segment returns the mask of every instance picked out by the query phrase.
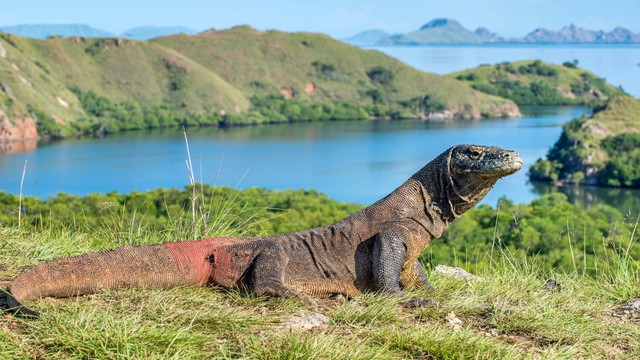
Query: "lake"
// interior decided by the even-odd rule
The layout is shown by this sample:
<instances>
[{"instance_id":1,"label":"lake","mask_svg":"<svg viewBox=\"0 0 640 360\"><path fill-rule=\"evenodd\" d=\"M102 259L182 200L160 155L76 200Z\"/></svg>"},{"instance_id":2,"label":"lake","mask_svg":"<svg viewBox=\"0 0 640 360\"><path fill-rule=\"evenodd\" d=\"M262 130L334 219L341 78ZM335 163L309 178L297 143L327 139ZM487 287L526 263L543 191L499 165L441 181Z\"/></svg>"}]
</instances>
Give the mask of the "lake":
<instances>
[{"instance_id":1,"label":"lake","mask_svg":"<svg viewBox=\"0 0 640 360\"><path fill-rule=\"evenodd\" d=\"M237 187L263 187L277 189L316 189L336 199L368 204L390 192L431 159L453 144L466 143L489 144L517 150L528 166L545 153L558 137L564 122L583 113L584 109L571 107L522 109L530 116L514 120L501 120L433 123L417 121L360 121L288 124L224 129L206 128L189 129L187 133L193 165L198 180ZM145 190L161 187L181 187L189 182L185 162L187 155L182 130L165 130L122 133L97 140L85 138L49 144L29 153L0 156L0 188L12 193L18 193L23 164L28 161L23 193L45 198L62 192L80 195L95 192ZM528 202L537 196L532 186L527 184L526 169L499 182L485 201L494 204L502 195L519 202Z\"/></svg>"},{"instance_id":2,"label":"lake","mask_svg":"<svg viewBox=\"0 0 640 360\"><path fill-rule=\"evenodd\" d=\"M387 194L442 151L454 144L473 143L500 146L518 151L526 162L523 170L498 182L484 202L494 206L502 195L514 201L527 203L546 192L561 191L567 194L572 202L588 207L603 203L610 204L624 211L640 212L640 192L636 190L572 187L555 188L545 184L530 184L525 173L537 158L543 157L560 135L562 124L583 114L585 109L577 107L522 108L525 117L520 119L432 123L417 121L364 121L290 124L226 129L187 129L196 180L241 188L258 187L277 189L315 189L339 200L368 204ZM44 145L28 153L0 155L0 189L18 195L23 165L28 161L23 193L30 196L48 197L60 192L82 195L95 192L146 190L162 187L182 187L189 182L185 163L186 151L182 130L171 129L117 134L102 139L82 138ZM486 63L536 58L557 63L578 58L582 65L611 80L622 74L620 82L626 90L635 94L640 93L637 63L640 59L640 47L549 46L545 47L517 46L486 46L482 47L440 46L377 48L419 68L438 73L445 73Z\"/></svg>"}]
</instances>

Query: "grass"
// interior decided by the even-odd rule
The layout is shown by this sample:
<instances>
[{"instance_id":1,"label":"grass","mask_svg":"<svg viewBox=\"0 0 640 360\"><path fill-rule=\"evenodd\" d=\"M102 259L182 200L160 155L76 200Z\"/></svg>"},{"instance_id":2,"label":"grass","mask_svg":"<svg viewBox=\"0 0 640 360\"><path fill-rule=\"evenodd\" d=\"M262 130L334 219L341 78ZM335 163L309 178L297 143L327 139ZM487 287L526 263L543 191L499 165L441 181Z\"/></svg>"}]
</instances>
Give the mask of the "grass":
<instances>
[{"instance_id":1,"label":"grass","mask_svg":"<svg viewBox=\"0 0 640 360\"><path fill-rule=\"evenodd\" d=\"M216 73L249 96L255 94L263 96L279 92L282 88L291 88L298 96L316 101L338 99L355 104L371 104L371 99L364 92L373 89L384 91L388 103L429 95L438 98L454 111L472 111L493 113L497 117L502 116L501 111L513 110L512 103L506 100L480 93L451 78L423 72L413 68L378 51L366 51L330 38L326 35L307 33L287 33L279 31L260 32L245 25L226 30L220 31L211 30L195 36L176 35L154 39L153 42L175 50ZM392 71L394 79L383 86L374 84L366 73L378 65ZM329 78L318 75L312 63L318 63L332 66L337 76ZM310 93L305 90L308 83L314 83L316 90Z\"/></svg>"},{"instance_id":2,"label":"grass","mask_svg":"<svg viewBox=\"0 0 640 360\"><path fill-rule=\"evenodd\" d=\"M434 289L411 291L410 295L433 299L436 305L418 309L405 308L395 299L380 293L363 294L352 299L319 299L317 309L311 309L305 300L257 297L245 291L187 286L168 290L140 289L109 291L71 299L44 299L27 304L42 314L36 319L15 318L7 314L0 315L0 359L46 358L51 359L83 358L206 359L244 358L249 359L423 359L636 358L640 357L640 313L625 311L620 304L640 296L640 264L629 255L638 223L637 219L626 247L599 261L599 268L592 277L575 258L573 271L562 273L550 271L534 259L519 260L500 246L486 256L487 266L482 267L480 281L466 281L432 273L427 274ZM128 244L161 243L179 238L208 236L221 233L240 235L246 224L229 222L229 213L243 210L234 197L219 203L215 198L206 199L193 180L194 176L191 169L189 175L193 186L191 214L183 219L171 219L163 231L135 225L124 214L119 224L93 227L73 226L72 230L54 227L28 230L18 225L0 227L0 288L26 267L49 259ZM286 324L291 317L310 314L316 311L325 315L329 322L308 330L292 328ZM548 279L553 279L560 285L552 291L544 286ZM501 240L496 226L494 238Z\"/></svg>"},{"instance_id":3,"label":"grass","mask_svg":"<svg viewBox=\"0 0 640 360\"><path fill-rule=\"evenodd\" d=\"M581 275L581 271L550 273L534 261L517 261L506 252L496 251L489 266L480 275L483 281L467 282L433 274L428 275L435 290L411 293L434 299L439 305L420 309L407 309L383 294L367 294L348 300L320 299L318 311L329 318L328 324L305 331L288 329L284 324L291 316L313 312L302 300L257 297L238 290L226 291L214 288L187 287L165 290L140 289L112 291L71 299L46 299L30 304L42 314L35 320L17 319L7 315L0 316L0 357L9 359L38 358L146 358L153 359L176 358L327 359L379 359L422 358L426 359L493 358L637 358L640 354L640 314L623 312L619 305L640 295L640 277L637 262L621 253L617 258L608 258L596 276ZM85 231L44 230L28 232L6 227L0 230L0 280L7 280L27 266L49 259L127 243L164 242L174 237L175 228L165 232L137 231L107 237L108 230L89 229ZM560 291L550 291L543 286L550 277L560 284ZM455 330L449 321L455 317L461 321L461 329Z\"/></svg>"}]
</instances>

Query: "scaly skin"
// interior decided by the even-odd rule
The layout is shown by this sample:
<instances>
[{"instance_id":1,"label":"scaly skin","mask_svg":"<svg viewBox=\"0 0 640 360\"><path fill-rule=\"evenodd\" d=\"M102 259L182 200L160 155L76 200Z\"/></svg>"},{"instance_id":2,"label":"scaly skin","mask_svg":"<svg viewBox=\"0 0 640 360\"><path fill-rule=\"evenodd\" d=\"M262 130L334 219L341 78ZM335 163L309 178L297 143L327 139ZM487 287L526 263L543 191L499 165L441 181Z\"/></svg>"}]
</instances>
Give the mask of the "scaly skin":
<instances>
[{"instance_id":1,"label":"scaly skin","mask_svg":"<svg viewBox=\"0 0 640 360\"><path fill-rule=\"evenodd\" d=\"M452 221L477 204L501 177L514 173L522 167L522 161L517 153L499 148L473 145L457 145L442 153L390 194L367 208L334 224L299 232L268 237L246 238L217 238L153 245L129 246L50 261L33 267L18 275L11 283L4 296L5 306L25 315L35 314L20 303L45 297L67 297L92 293L104 289L128 288L140 286L167 288L183 285L215 285L227 288L245 286L260 295L282 296L323 297L339 294L351 297L363 292L380 290L407 300L410 304L421 305L422 299L409 300L402 289L414 287L430 287L418 259L433 238L439 237Z\"/></svg>"}]
</instances>

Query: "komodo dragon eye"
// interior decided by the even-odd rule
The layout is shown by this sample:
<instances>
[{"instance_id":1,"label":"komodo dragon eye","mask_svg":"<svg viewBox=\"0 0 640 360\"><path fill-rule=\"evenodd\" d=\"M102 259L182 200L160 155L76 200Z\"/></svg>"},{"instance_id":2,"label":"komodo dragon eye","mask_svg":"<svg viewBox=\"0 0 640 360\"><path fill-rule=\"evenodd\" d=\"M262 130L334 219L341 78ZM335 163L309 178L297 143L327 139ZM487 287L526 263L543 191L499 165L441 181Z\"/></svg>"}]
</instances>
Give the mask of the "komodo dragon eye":
<instances>
[{"instance_id":1,"label":"komodo dragon eye","mask_svg":"<svg viewBox=\"0 0 640 360\"><path fill-rule=\"evenodd\" d=\"M475 160L479 159L482 154L482 151L475 149L470 149L469 152L470 157Z\"/></svg>"}]
</instances>

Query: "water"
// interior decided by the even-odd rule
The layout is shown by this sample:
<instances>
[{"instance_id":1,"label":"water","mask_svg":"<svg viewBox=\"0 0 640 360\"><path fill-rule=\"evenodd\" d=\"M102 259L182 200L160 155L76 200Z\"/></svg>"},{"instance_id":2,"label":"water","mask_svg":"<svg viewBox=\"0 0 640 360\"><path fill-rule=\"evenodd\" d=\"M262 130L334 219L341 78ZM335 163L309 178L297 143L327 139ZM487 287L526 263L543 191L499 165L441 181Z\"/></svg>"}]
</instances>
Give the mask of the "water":
<instances>
[{"instance_id":1,"label":"water","mask_svg":"<svg viewBox=\"0 0 640 360\"><path fill-rule=\"evenodd\" d=\"M450 46L406 47L369 47L383 52L419 69L439 74L445 74L475 67L481 64L494 64L506 61L532 60L537 59L547 62L558 64L576 59L579 61L579 67L586 69L605 79L615 86L622 86L625 91L636 97L640 97L640 44L631 45L518 45Z\"/></svg>"},{"instance_id":2,"label":"water","mask_svg":"<svg viewBox=\"0 0 640 360\"><path fill-rule=\"evenodd\" d=\"M390 192L426 163L451 145L463 143L489 144L516 150L521 154L527 167L544 154L559 136L562 123L583 113L584 109L572 107L522 109L532 115L519 119L464 122L430 123L418 121L363 121L295 124L225 129L188 129L188 135L194 169L198 180L237 187L262 187L276 189L317 189L335 199L369 204ZM19 193L20 178L25 159L28 163L23 192L28 196L48 197L60 192L82 195L95 192L146 190L161 187L181 187L189 182L185 165L186 149L181 130L171 130L123 133L98 140L86 138L50 144L29 153L0 156L0 188L11 193ZM529 202L538 196L531 184L527 184L526 169L500 181L485 201L493 205L503 195L518 202Z\"/></svg>"},{"instance_id":3,"label":"water","mask_svg":"<svg viewBox=\"0 0 640 360\"><path fill-rule=\"evenodd\" d=\"M417 121L317 123L226 129L189 129L189 141L197 180L243 188L255 186L276 189L317 189L336 199L369 204L390 192L428 161L453 144L470 143L497 145L519 151L525 162L525 169L499 182L484 201L494 206L501 195L525 204L545 193L556 190L565 193L573 203L588 207L603 203L612 205L623 211L640 212L640 191L586 187L570 187L557 188L544 184L532 184L527 181L526 172L536 159L543 157L560 135L562 124L583 113L583 108L522 108L527 117L521 119L450 123L426 123ZM97 140L87 138L46 145L28 153L0 155L0 189L18 195L24 161L28 161L24 190L24 195L48 197L60 192L82 195L95 192L146 190L162 187L182 187L189 182L185 164L186 151L182 133L178 130L124 133ZM499 45L486 46L379 47L375 48L423 70L443 74L488 63L534 59L557 63L578 59L580 65L636 96L640 96L640 46L566 46Z\"/></svg>"}]
</instances>

